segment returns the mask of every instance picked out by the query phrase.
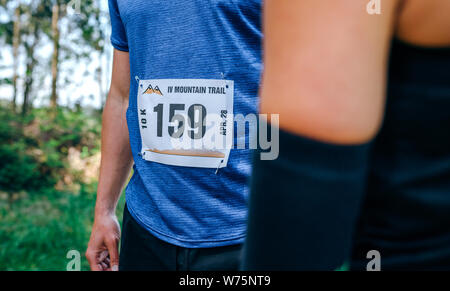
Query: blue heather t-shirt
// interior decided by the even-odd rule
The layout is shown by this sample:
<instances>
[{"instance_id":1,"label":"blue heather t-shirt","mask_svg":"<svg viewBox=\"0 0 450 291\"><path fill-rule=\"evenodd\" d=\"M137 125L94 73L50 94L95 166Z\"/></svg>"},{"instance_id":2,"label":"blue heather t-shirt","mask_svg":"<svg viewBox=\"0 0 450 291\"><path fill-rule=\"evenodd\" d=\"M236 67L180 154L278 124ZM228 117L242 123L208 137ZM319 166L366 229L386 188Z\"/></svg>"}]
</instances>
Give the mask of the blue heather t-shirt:
<instances>
[{"instance_id":1,"label":"blue heather t-shirt","mask_svg":"<svg viewBox=\"0 0 450 291\"><path fill-rule=\"evenodd\" d=\"M231 150L226 167L218 169L210 168L178 166L145 160L142 156L143 147L141 138L142 122L138 105L139 80L183 80L226 80L234 83L232 111L236 114L257 114L257 94L262 66L261 53L261 0L109 0L112 29L111 43L116 49L129 52L130 60L130 93L127 120L134 163L134 174L126 190L127 206L133 218L153 235L169 243L187 248L215 247L243 243L246 227L248 185L247 180L251 171L250 150ZM165 88L145 83L150 98L159 98L166 93Z\"/></svg>"}]
</instances>

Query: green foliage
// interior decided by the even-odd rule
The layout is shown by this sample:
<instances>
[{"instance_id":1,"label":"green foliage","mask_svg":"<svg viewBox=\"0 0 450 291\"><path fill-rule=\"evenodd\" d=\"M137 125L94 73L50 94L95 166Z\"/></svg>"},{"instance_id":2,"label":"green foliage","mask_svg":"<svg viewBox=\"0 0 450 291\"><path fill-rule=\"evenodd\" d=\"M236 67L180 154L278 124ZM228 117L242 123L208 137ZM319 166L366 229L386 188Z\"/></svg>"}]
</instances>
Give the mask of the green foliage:
<instances>
[{"instance_id":1,"label":"green foliage","mask_svg":"<svg viewBox=\"0 0 450 291\"><path fill-rule=\"evenodd\" d=\"M346 262L344 264L335 270L336 271L349 271L350 269L349 264L350 263Z\"/></svg>"},{"instance_id":2,"label":"green foliage","mask_svg":"<svg viewBox=\"0 0 450 291\"><path fill-rule=\"evenodd\" d=\"M28 139L24 136L22 128L18 118L5 108L0 111L0 159L2 162L0 168L0 190L9 193L17 191L33 189L40 186L48 185L48 179L40 173L39 165L34 157L27 153L27 145Z\"/></svg>"},{"instance_id":3,"label":"green foliage","mask_svg":"<svg viewBox=\"0 0 450 291\"><path fill-rule=\"evenodd\" d=\"M36 170L38 166L33 158L23 153L24 147L23 143L10 144L12 145L7 144L0 147L0 160L2 161L2 165L0 169L0 188L7 192L10 192L33 189L33 186L36 186L36 181L40 178Z\"/></svg>"},{"instance_id":4,"label":"green foliage","mask_svg":"<svg viewBox=\"0 0 450 291\"><path fill-rule=\"evenodd\" d=\"M38 193L31 193L27 199L22 199L14 205L14 211L9 211L6 205L0 201L0 248L0 271L5 270L66 270L66 266L69 261L66 257L67 251L76 250L81 253L82 270L89 270L89 265L84 256L91 230L94 215L95 193L96 185L84 185L78 193L60 192L48 189ZM118 209L118 214L122 213L124 205L123 194ZM120 221L122 216L118 215Z\"/></svg>"},{"instance_id":5,"label":"green foliage","mask_svg":"<svg viewBox=\"0 0 450 291\"><path fill-rule=\"evenodd\" d=\"M19 81L17 87L23 96L16 95L18 101L25 100L20 115L13 112L11 104L6 104L0 99L0 270L65 270L67 250L79 250L82 254L86 247L92 220L96 188L94 184L85 180L83 174L84 168L74 168L69 158L71 152L79 153L78 160L95 160L100 149L100 112L92 110L88 113L80 107L72 109L62 107L54 109L42 108L31 108L37 104L45 104L50 94L43 92L45 77L51 75L52 51L43 54L37 53L39 48L46 47L57 35L52 27L53 6L56 2L60 5L59 24L67 33L61 37L56 47L61 49L57 67L63 74L59 76L59 80L69 79L66 83L59 82L57 89L65 91L65 86L70 82L74 83L71 72L75 68L64 69L63 62L71 61L77 64L80 59L90 60L103 53L105 45L102 24L107 17L107 11L101 9L101 2L97 0L87 0L81 7L80 14L69 14L65 8L68 1L32 1L24 2L9 0L0 0L0 44L4 50L12 50L15 43L18 48ZM14 76L8 74L0 79L0 85L10 87L13 83ZM11 62L0 65L0 70L12 70ZM83 268L87 270L87 264L83 257Z\"/></svg>"},{"instance_id":6,"label":"green foliage","mask_svg":"<svg viewBox=\"0 0 450 291\"><path fill-rule=\"evenodd\" d=\"M65 176L73 174L68 164L67 157L68 149L72 147L79 150L84 158L99 152L100 118L96 112L91 117L81 111L64 108L58 108L56 112L46 108L35 109L23 119L14 114L6 107L0 107L0 158L2 162L0 168L0 191L9 192L49 187L53 187L58 181L62 181Z\"/></svg>"},{"instance_id":7,"label":"green foliage","mask_svg":"<svg viewBox=\"0 0 450 291\"><path fill-rule=\"evenodd\" d=\"M88 158L99 152L100 141L100 114L95 111L88 114L80 110L61 108L54 110L42 108L32 110L24 117L13 113L9 106L0 103L0 263L0 270L65 270L68 262L66 255L69 250L78 250L83 255L87 245L94 213L96 186L95 182L87 184L74 178L62 189L55 187L68 176L77 177L68 160L68 148L73 148L80 152L80 158ZM87 270L88 264L82 255L82 269ZM124 201L122 199L119 210L123 210ZM74 183L79 186L74 188Z\"/></svg>"}]
</instances>

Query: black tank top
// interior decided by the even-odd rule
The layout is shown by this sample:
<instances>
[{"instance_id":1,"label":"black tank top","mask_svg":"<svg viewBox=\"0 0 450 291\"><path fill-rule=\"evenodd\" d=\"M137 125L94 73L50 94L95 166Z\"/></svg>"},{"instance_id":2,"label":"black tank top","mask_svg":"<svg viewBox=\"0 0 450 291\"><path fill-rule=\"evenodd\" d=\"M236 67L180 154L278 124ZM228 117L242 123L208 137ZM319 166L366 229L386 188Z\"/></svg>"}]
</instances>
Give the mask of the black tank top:
<instances>
[{"instance_id":1,"label":"black tank top","mask_svg":"<svg viewBox=\"0 0 450 291\"><path fill-rule=\"evenodd\" d=\"M368 261L366 255L369 250L379 250L381 257L381 268L385 270L398 268L403 269L450 269L450 48L425 48L417 47L395 40L392 45L389 69L388 94L384 124L373 146L367 195L362 210L354 246L352 269L365 269Z\"/></svg>"}]
</instances>

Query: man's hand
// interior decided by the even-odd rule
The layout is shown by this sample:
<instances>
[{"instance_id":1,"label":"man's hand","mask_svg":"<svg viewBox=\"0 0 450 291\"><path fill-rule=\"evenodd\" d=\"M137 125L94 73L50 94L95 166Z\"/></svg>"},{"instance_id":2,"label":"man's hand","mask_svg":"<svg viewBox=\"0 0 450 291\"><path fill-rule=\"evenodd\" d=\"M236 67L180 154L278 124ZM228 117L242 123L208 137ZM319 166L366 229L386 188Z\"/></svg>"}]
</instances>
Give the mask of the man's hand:
<instances>
[{"instance_id":1,"label":"man's hand","mask_svg":"<svg viewBox=\"0 0 450 291\"><path fill-rule=\"evenodd\" d=\"M87 250L86 255L92 271L118 271L119 261L118 245L120 238L120 227L116 216L112 214L108 215L100 215L96 217Z\"/></svg>"}]
</instances>

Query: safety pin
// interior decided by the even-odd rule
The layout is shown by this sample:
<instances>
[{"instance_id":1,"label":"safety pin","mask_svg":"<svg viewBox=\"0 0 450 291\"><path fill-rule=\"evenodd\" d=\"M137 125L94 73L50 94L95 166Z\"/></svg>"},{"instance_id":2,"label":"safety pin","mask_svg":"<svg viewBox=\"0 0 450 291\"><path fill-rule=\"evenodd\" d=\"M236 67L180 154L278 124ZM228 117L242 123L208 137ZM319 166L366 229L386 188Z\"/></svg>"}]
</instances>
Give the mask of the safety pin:
<instances>
[{"instance_id":1,"label":"safety pin","mask_svg":"<svg viewBox=\"0 0 450 291\"><path fill-rule=\"evenodd\" d=\"M217 175L218 172L222 163L225 161L223 160L221 160L216 170L215 174Z\"/></svg>"}]
</instances>

